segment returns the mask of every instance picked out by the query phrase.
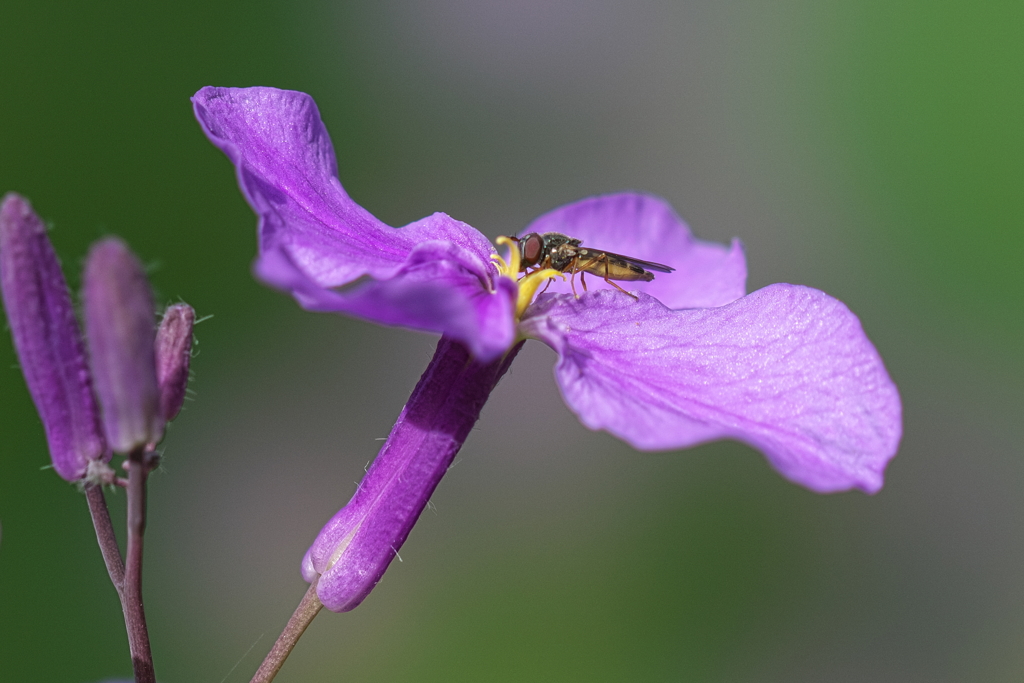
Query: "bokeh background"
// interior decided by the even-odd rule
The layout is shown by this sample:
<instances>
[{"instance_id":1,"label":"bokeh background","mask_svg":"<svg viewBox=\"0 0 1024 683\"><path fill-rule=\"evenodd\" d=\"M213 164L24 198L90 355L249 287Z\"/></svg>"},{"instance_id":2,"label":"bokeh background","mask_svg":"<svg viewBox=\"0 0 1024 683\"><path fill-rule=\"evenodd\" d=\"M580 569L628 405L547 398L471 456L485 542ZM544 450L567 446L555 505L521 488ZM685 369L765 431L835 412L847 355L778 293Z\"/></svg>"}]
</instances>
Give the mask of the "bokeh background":
<instances>
[{"instance_id":1,"label":"bokeh background","mask_svg":"<svg viewBox=\"0 0 1024 683\"><path fill-rule=\"evenodd\" d=\"M109 232L125 237L149 265L160 302L189 301L201 314L192 401L169 431L164 468L152 478L146 573L147 609L159 679L165 683L247 681L304 592L298 561L323 522L347 500L430 357L434 338L308 312L251 279L255 219L237 191L232 166L202 135L191 114L189 96L202 85L270 85L313 93L334 140L342 182L357 201L394 226L442 209L493 236L516 231L545 210L596 193L634 188L666 196L702 239L745 240L752 290L779 280L812 285L844 300L861 318L901 390L905 406L905 437L880 494L815 495L779 478L756 451L735 443L715 443L683 452L644 454L580 426L563 405L550 375L555 354L534 341L519 358L380 587L352 614L318 616L278 681L1018 681L1024 678L1024 304L1024 3L915 0L734 2L653 0L282 2L81 3L15 0L4 4L0 64L0 190L24 193L47 222L74 287L88 243ZM6 334L0 338L0 679L20 682L91 681L130 674L122 617L94 542L83 497L49 471L42 432Z\"/></svg>"}]
</instances>

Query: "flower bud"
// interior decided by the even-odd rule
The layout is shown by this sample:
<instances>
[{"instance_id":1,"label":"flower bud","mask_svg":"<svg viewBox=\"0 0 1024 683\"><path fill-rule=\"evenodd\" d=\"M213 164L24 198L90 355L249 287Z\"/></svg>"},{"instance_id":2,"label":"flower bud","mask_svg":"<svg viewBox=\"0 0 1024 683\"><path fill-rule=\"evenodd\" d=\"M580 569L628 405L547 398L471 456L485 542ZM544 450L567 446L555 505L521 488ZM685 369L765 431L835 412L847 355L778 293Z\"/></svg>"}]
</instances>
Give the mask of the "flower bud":
<instances>
[{"instance_id":1,"label":"flower bud","mask_svg":"<svg viewBox=\"0 0 1024 683\"><path fill-rule=\"evenodd\" d=\"M150 289L140 262L122 241L116 238L107 238L94 244L87 257L83 279L84 318L91 365L108 443L115 452L128 452L143 445L159 441L163 432L164 420L160 412L154 348L155 342L154 309Z\"/></svg>"},{"instance_id":2,"label":"flower bud","mask_svg":"<svg viewBox=\"0 0 1024 683\"><path fill-rule=\"evenodd\" d=\"M190 355L192 342L192 331L195 320L195 311L188 305L183 303L173 305L167 308L156 336L155 351L157 378L160 397L160 412L164 420L169 421L174 419L182 407L189 376Z\"/></svg>"},{"instance_id":3,"label":"flower bud","mask_svg":"<svg viewBox=\"0 0 1024 683\"><path fill-rule=\"evenodd\" d=\"M43 224L24 197L11 193L4 198L0 211L0 288L15 348L27 386L42 420L54 469L62 478L73 482L83 478L91 462L109 460L81 337L67 285Z\"/></svg>"}]
</instances>

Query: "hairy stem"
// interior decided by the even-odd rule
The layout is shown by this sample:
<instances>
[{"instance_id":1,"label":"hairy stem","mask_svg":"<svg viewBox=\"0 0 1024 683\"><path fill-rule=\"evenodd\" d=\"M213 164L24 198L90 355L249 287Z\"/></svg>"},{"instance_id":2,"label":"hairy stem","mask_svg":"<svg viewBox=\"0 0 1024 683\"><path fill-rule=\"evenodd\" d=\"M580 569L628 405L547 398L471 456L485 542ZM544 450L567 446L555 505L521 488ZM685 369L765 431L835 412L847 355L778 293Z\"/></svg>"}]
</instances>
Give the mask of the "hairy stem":
<instances>
[{"instance_id":1,"label":"hairy stem","mask_svg":"<svg viewBox=\"0 0 1024 683\"><path fill-rule=\"evenodd\" d=\"M125 568L106 503L102 487L97 484L86 487L85 492L98 542L109 576L119 596L123 600L123 589Z\"/></svg>"},{"instance_id":2,"label":"hairy stem","mask_svg":"<svg viewBox=\"0 0 1024 683\"><path fill-rule=\"evenodd\" d=\"M122 603L128 634L130 650L135 674L136 683L156 683L142 597L142 574L143 538L146 522L146 481L150 468L148 454L143 447L129 453L127 465L129 471L127 521L128 535Z\"/></svg>"},{"instance_id":3,"label":"hairy stem","mask_svg":"<svg viewBox=\"0 0 1024 683\"><path fill-rule=\"evenodd\" d=\"M316 594L318 580L314 579L279 637L252 679L250 683L270 683L278 673L300 637L316 615L323 606Z\"/></svg>"}]
</instances>

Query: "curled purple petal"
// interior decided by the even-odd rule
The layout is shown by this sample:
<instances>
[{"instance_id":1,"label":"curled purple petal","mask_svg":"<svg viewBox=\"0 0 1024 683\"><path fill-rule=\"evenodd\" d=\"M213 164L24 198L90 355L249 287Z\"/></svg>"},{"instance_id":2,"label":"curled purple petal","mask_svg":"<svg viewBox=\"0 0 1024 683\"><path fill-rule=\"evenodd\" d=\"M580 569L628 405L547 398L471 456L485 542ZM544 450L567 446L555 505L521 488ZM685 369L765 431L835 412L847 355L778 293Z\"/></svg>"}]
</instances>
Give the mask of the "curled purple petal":
<instances>
[{"instance_id":1,"label":"curled purple petal","mask_svg":"<svg viewBox=\"0 0 1024 683\"><path fill-rule=\"evenodd\" d=\"M872 493L880 489L885 465L895 455L901 435L901 406L898 392L856 317L841 302L815 289L777 283L720 308L674 311L642 293L637 300L611 290L593 291L577 299L564 295L545 295L529 310L522 331L551 345L560 355L555 375L566 402L588 428L604 429L642 450L681 448L717 438L736 438L762 450L775 468L788 478L821 493L856 488Z\"/></svg>"},{"instance_id":2,"label":"curled purple petal","mask_svg":"<svg viewBox=\"0 0 1024 683\"><path fill-rule=\"evenodd\" d=\"M747 271L742 245L737 239L728 247L694 238L687 226L668 203L654 196L636 193L618 193L587 198L556 209L537 218L521 234L536 232L558 232L583 240L584 246L663 264L676 269L672 274L656 273L653 281L621 283L625 289L643 291L673 309L723 306L745 295ZM555 282L549 290L553 293L571 291L568 283ZM601 282L599 278L592 276L587 283Z\"/></svg>"},{"instance_id":3,"label":"curled purple petal","mask_svg":"<svg viewBox=\"0 0 1024 683\"><path fill-rule=\"evenodd\" d=\"M349 197L337 179L337 166L331 142L313 99L304 93L266 88L206 88L193 97L195 113L206 135L235 163L242 192L259 217L259 256L254 268L261 279L292 294L303 306L312 310L343 312L382 323L447 334L467 344L474 353L491 360L507 349L514 334L512 316L505 315L514 299L500 282L490 257L494 248L479 231L444 214L435 214L398 229L385 225ZM443 274L434 287L424 286L431 267ZM366 276L368 283L355 282Z\"/></svg>"},{"instance_id":4,"label":"curled purple petal","mask_svg":"<svg viewBox=\"0 0 1024 683\"><path fill-rule=\"evenodd\" d=\"M170 306L166 309L156 335L155 346L155 356L157 379L160 398L160 412L164 420L168 422L176 417L183 404L188 383L192 341L192 331L195 321L195 313L191 306L183 303Z\"/></svg>"},{"instance_id":5,"label":"curled purple petal","mask_svg":"<svg viewBox=\"0 0 1024 683\"><path fill-rule=\"evenodd\" d=\"M83 279L84 316L91 366L102 411L103 422L108 442L115 452L128 452L140 446L158 441L162 438L164 421L159 409L159 395L155 363L155 335L152 296L141 263L120 239L108 238L94 244L87 257Z\"/></svg>"},{"instance_id":6,"label":"curled purple petal","mask_svg":"<svg viewBox=\"0 0 1024 683\"><path fill-rule=\"evenodd\" d=\"M65 279L42 222L23 197L12 193L5 196L0 211L0 288L17 355L29 390L43 423L54 469L66 481L78 481L84 477L91 461L107 462L110 458L100 426L98 409L93 393L82 340Z\"/></svg>"},{"instance_id":7,"label":"curled purple petal","mask_svg":"<svg viewBox=\"0 0 1024 683\"><path fill-rule=\"evenodd\" d=\"M479 280L446 256L459 247L443 241L430 241L417 246L395 277L385 281L369 280L356 284L342 292L322 287L310 279L284 251L267 252L256 264L256 273L264 281L290 293L307 310L343 312L387 325L400 326L423 331L442 332L465 343L475 357L485 361L498 357L510 347L515 336L514 319L515 284L508 278L495 278L493 292L481 288Z\"/></svg>"},{"instance_id":8,"label":"curled purple petal","mask_svg":"<svg viewBox=\"0 0 1024 683\"><path fill-rule=\"evenodd\" d=\"M302 560L302 574L309 582L319 573L317 593L324 606L335 612L348 611L357 606L375 586L400 548L478 417L487 398L516 353L518 346L503 358L487 363L472 360L466 348L448 338L442 338L432 361L414 390L380 453L370 468L350 502L326 524Z\"/></svg>"}]
</instances>

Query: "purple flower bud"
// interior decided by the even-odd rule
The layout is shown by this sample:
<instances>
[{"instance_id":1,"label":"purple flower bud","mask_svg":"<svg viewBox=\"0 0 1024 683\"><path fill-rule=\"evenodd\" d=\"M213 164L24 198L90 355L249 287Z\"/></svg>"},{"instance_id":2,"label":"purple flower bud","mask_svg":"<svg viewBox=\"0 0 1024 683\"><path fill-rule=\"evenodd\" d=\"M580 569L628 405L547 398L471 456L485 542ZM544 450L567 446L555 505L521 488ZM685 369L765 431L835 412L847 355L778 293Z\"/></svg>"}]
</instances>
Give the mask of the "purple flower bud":
<instances>
[{"instance_id":1,"label":"purple flower bud","mask_svg":"<svg viewBox=\"0 0 1024 683\"><path fill-rule=\"evenodd\" d=\"M157 377L160 396L160 414L168 422L175 418L182 406L188 381L193 326L195 321L195 312L188 304L174 304L167 308L157 333L155 349Z\"/></svg>"},{"instance_id":2,"label":"purple flower bud","mask_svg":"<svg viewBox=\"0 0 1024 683\"><path fill-rule=\"evenodd\" d=\"M128 452L140 446L159 441L163 432L164 420L160 412L154 348L155 342L154 309L150 289L140 262L122 241L116 238L107 238L94 244L87 258L83 280L84 317L92 370L103 415L103 422L108 442L115 452Z\"/></svg>"},{"instance_id":3,"label":"purple flower bud","mask_svg":"<svg viewBox=\"0 0 1024 683\"><path fill-rule=\"evenodd\" d=\"M72 482L83 479L91 461L105 462L109 460L81 338L65 279L43 224L24 197L11 193L4 198L0 211L0 287L14 344L27 385L43 423L54 469L63 478Z\"/></svg>"}]
</instances>

